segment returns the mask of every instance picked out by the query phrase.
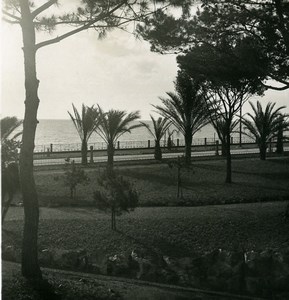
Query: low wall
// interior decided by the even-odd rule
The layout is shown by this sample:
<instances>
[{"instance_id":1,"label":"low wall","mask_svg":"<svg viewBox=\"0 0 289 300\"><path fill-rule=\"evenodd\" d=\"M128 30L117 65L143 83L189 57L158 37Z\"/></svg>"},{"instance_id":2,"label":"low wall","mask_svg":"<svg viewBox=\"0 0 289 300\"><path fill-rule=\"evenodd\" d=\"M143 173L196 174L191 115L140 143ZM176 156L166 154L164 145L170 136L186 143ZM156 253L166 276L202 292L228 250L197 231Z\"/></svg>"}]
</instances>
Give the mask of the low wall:
<instances>
[{"instance_id":1,"label":"low wall","mask_svg":"<svg viewBox=\"0 0 289 300\"><path fill-rule=\"evenodd\" d=\"M274 297L281 296L277 299L289 299L289 248L282 252L269 249L260 252L252 251L243 252L239 251L231 252L220 249L206 253L198 257L191 257L175 258L148 253L140 249L117 254L108 257L99 251L92 256L88 256L86 250L43 249L39 254L39 259L41 266L77 270L99 274L118 276L171 284L218 291L223 291L238 294L242 294L266 297L266 298L275 299ZM20 262L20 253L15 250L12 246L7 246L3 249L2 256L5 259Z\"/></svg>"}]
</instances>

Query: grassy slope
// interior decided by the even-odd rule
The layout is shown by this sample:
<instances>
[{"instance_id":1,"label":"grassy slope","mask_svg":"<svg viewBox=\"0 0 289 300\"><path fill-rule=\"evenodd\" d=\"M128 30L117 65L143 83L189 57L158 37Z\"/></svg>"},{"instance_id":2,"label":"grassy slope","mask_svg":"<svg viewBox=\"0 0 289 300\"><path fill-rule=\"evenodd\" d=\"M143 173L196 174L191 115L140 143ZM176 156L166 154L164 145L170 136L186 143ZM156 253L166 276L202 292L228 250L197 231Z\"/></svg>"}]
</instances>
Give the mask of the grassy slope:
<instances>
[{"instance_id":1,"label":"grassy slope","mask_svg":"<svg viewBox=\"0 0 289 300\"><path fill-rule=\"evenodd\" d=\"M288 234L289 230L289 222L282 218L286 203L282 202L275 203L257 203L185 208L187 207L139 208L130 214L119 217L117 221L118 232L111 231L109 217L91 209L65 208L42 208L41 213L39 240L40 249L57 247L55 248L71 249L84 248L93 256L99 251L107 255L130 251L136 248L146 249L150 253L157 253L176 257L193 256L198 253L219 248L228 249L243 248L247 250L255 249L274 248L282 249L289 246ZM21 208L15 208L10 211L4 226L2 240L4 245L13 244L20 249L21 243L21 235L23 223L19 218Z\"/></svg>"},{"instance_id":2,"label":"grassy slope","mask_svg":"<svg viewBox=\"0 0 289 300\"><path fill-rule=\"evenodd\" d=\"M282 217L286 204L281 202L259 203L195 207L155 207L139 208L131 214L122 216L117 220L118 232L111 231L109 217L91 208L42 208L39 232L39 249L56 247L66 249L84 248L93 256L100 251L106 255L124 252L139 248L165 255L177 257L188 256L218 248L228 249L241 248L245 250L271 248L283 249L289 246L289 224ZM252 200L268 198L275 199L289 195L289 172L288 159L262 162L255 160L233 161L233 185L224 185L225 165L222 161L213 161L194 163L191 174L186 173L186 184L189 188L184 193L187 204L200 204L229 201ZM132 180L139 191L141 204L149 203L158 204L175 204L175 171L171 170L165 165L154 165L141 167L119 168L120 172ZM63 184L61 172L37 172L36 178L40 199L42 203L52 200L58 203L68 203L68 190ZM50 281L57 287L62 286L62 293L66 295L63 299L69 299L102 297L106 298L108 288L97 285L96 290L89 282L71 281L61 276ZM10 208L3 228L2 245L14 245L20 249L23 224L23 208ZM3 279L7 299L19 299L21 293L21 299L31 299L31 293L23 294L26 290L21 279L8 277ZM91 179L90 185L79 188L77 201L81 204L90 201L95 184L95 175L99 170L89 172Z\"/></svg>"},{"instance_id":3,"label":"grassy slope","mask_svg":"<svg viewBox=\"0 0 289 300\"><path fill-rule=\"evenodd\" d=\"M189 206L194 205L256 201L264 199L270 199L274 200L279 199L289 198L289 158L261 161L255 159L249 160L237 160L233 161L233 184L229 185L224 183L226 166L224 161L213 161L193 162L191 171L183 170L182 175L185 188L183 189L184 203ZM155 165L151 165L132 167L121 167L117 168L118 172L132 181L140 196L140 205L146 205L153 206L160 205L164 206L169 205L177 205L180 203L176 199L176 169L171 169L165 164L159 164ZM53 205L69 205L71 202L69 198L69 190L64 184L63 175L60 171L56 172L50 171L36 172L36 181L40 202L43 206L49 203ZM84 205L91 204L93 192L97 187L96 178L102 169L98 168L93 170L89 169L88 173L91 180L89 184L77 187L77 198L75 202L78 205Z\"/></svg>"}]
</instances>

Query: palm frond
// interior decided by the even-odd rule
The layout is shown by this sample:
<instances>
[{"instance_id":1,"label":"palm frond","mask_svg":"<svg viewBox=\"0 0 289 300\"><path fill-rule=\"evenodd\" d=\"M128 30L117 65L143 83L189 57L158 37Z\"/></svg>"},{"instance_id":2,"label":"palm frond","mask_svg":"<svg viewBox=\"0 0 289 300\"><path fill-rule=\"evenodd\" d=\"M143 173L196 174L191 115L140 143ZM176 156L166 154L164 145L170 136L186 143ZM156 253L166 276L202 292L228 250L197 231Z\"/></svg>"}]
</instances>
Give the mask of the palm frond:
<instances>
[{"instance_id":1,"label":"palm frond","mask_svg":"<svg viewBox=\"0 0 289 300\"><path fill-rule=\"evenodd\" d=\"M72 104L73 110L73 114L68 111L68 113L80 137L81 141L85 141L87 142L91 135L96 129L99 125L100 121L100 114L98 110L93 106L89 107L82 104L82 106L81 117L80 114L74 105L75 104Z\"/></svg>"},{"instance_id":2,"label":"palm frond","mask_svg":"<svg viewBox=\"0 0 289 300\"><path fill-rule=\"evenodd\" d=\"M110 110L106 113L99 107L100 120L99 125L97 132L100 137L108 144L114 144L118 138L126 132L130 132L134 129L143 126L143 124L137 124L133 125L129 124L140 118L139 112L138 111L127 114L126 111L114 110Z\"/></svg>"},{"instance_id":3,"label":"palm frond","mask_svg":"<svg viewBox=\"0 0 289 300\"><path fill-rule=\"evenodd\" d=\"M23 121L14 116L15 117L6 117L2 118L0 123L1 127L1 141L9 138L13 140L14 139L23 133L22 132L22 131L17 133L11 137L10 135L20 126L22 125Z\"/></svg>"},{"instance_id":4,"label":"palm frond","mask_svg":"<svg viewBox=\"0 0 289 300\"><path fill-rule=\"evenodd\" d=\"M149 125L145 123L141 122L148 130L153 137L156 141L160 141L168 129L171 124L171 122L165 116L164 118L160 117L157 119L155 119L150 115L153 125L153 129L151 129Z\"/></svg>"},{"instance_id":5,"label":"palm frond","mask_svg":"<svg viewBox=\"0 0 289 300\"><path fill-rule=\"evenodd\" d=\"M248 113L247 115L250 119L242 117L242 123L244 124L244 128L250 133L243 133L249 136L251 135L254 136L257 142L267 142L271 139L277 136L278 130L280 130L280 122L282 114L280 111L286 107L282 106L274 110L275 105L276 103L269 102L266 106L264 111L261 104L258 100L255 107L251 101L250 105L254 113ZM284 131L286 128L286 124L284 124Z\"/></svg>"}]
</instances>

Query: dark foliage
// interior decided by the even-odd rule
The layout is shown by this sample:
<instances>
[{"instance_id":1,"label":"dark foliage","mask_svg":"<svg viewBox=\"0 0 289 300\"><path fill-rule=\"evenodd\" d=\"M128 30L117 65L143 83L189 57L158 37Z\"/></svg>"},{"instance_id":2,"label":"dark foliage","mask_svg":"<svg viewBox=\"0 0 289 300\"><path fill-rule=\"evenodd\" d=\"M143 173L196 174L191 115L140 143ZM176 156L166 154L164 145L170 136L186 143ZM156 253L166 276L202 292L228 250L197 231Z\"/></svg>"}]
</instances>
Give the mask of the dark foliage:
<instances>
[{"instance_id":1,"label":"dark foliage","mask_svg":"<svg viewBox=\"0 0 289 300\"><path fill-rule=\"evenodd\" d=\"M138 204L138 195L135 189L131 186L130 182L122 177L110 172L104 172L98 179L98 183L101 189L94 192L94 198L96 206L98 209L111 212L111 221L112 229L115 230L116 226L115 216L120 215L124 212L128 212L133 211Z\"/></svg>"},{"instance_id":2,"label":"dark foliage","mask_svg":"<svg viewBox=\"0 0 289 300\"><path fill-rule=\"evenodd\" d=\"M75 165L74 161L72 161L72 162L69 166L68 164L68 169L66 170L64 175L65 177L65 185L67 185L69 187L70 191L70 197L71 199L75 199L76 195L76 191L77 185L82 184L86 184L89 182L89 178L83 169Z\"/></svg>"}]
</instances>

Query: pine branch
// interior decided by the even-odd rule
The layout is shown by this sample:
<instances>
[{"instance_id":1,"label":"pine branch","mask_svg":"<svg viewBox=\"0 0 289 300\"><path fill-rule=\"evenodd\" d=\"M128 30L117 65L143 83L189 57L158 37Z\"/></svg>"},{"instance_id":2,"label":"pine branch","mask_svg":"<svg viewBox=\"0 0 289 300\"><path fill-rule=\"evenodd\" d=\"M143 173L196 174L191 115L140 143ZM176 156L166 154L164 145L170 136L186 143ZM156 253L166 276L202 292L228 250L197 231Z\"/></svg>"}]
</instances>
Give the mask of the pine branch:
<instances>
[{"instance_id":1,"label":"pine branch","mask_svg":"<svg viewBox=\"0 0 289 300\"><path fill-rule=\"evenodd\" d=\"M57 0L51 0L47 2L33 11L31 14L33 18L33 19L38 15L47 9L51 6L57 3Z\"/></svg>"},{"instance_id":2,"label":"pine branch","mask_svg":"<svg viewBox=\"0 0 289 300\"><path fill-rule=\"evenodd\" d=\"M265 88L274 90L279 91L285 91L283 90L289 89L289 84L285 85L282 87L277 87L269 85L267 85L263 83L262 84Z\"/></svg>"},{"instance_id":3,"label":"pine branch","mask_svg":"<svg viewBox=\"0 0 289 300\"><path fill-rule=\"evenodd\" d=\"M68 32L62 35L52 39L36 44L36 50L37 50L42 47L57 43L64 39L69 37L77 33L90 28L92 25L101 20L111 15L117 10L125 4L127 3L127 0L123 1L108 12L106 13L102 13L96 18L90 21L86 24L78 28Z\"/></svg>"},{"instance_id":4,"label":"pine branch","mask_svg":"<svg viewBox=\"0 0 289 300\"><path fill-rule=\"evenodd\" d=\"M20 23L21 19L21 18L9 13L9 12L6 11L2 9L2 14L3 14L13 19L14 19Z\"/></svg>"},{"instance_id":5,"label":"pine branch","mask_svg":"<svg viewBox=\"0 0 289 300\"><path fill-rule=\"evenodd\" d=\"M20 22L18 21L13 21L8 19L4 17L2 17L2 20L8 23L13 24L20 24Z\"/></svg>"}]
</instances>

